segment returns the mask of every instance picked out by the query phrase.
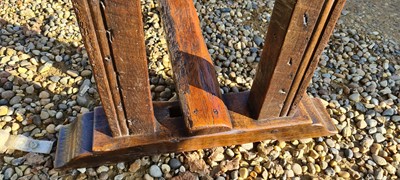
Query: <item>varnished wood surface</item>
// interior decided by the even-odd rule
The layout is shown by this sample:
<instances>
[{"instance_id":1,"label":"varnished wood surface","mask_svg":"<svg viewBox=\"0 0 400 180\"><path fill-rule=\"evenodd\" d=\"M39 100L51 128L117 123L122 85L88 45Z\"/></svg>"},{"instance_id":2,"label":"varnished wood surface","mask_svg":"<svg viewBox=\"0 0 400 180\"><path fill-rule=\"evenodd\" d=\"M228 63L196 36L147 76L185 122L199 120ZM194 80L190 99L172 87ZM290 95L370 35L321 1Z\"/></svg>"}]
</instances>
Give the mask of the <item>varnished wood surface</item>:
<instances>
[{"instance_id":1,"label":"varnished wood surface","mask_svg":"<svg viewBox=\"0 0 400 180\"><path fill-rule=\"evenodd\" d=\"M59 169L94 166L135 159L141 156L171 152L178 152L259 141L267 139L289 140L330 135L337 133L336 128L319 100L302 97L317 63L317 59L328 40L345 0L337 0L332 5L330 0L316 2L309 0L277 0L266 40L268 44L276 44L272 47L265 47L253 87L250 92L227 94L221 96L210 56L201 35L198 19L192 1L175 1L161 0L163 11L163 20L166 26L173 68L181 102L151 102L145 58L143 30L139 1L111 0L88 0L80 1L74 0L88 52L99 74L95 75L97 81L104 80L105 84L100 84L99 88L103 103L107 103L104 108L96 108L94 112L87 113L71 124L61 128L55 161L55 167ZM112 96L112 83L116 85L124 111L125 121L119 119L116 108L122 107L115 104L118 100L118 96ZM100 7L90 6L87 2L103 2L101 13L106 23L101 25L102 18L95 15ZM110 54L113 66L107 66L101 59ZM130 134L122 137L121 124L125 124ZM291 76L291 72L297 76L283 80L276 75ZM104 29L107 35L108 46L104 46ZM276 99L276 90L286 97ZM298 23L302 18L304 27L300 28ZM115 72L116 83L110 72ZM293 61L292 55L296 55L297 60ZM97 7L90 11L87 7ZM288 65L294 69L284 69ZM303 60L308 63L299 64ZM101 40L102 46L97 45ZM331 12L327 17L326 12ZM326 25L321 25L325 20Z\"/></svg>"},{"instance_id":2,"label":"varnished wood surface","mask_svg":"<svg viewBox=\"0 0 400 180\"><path fill-rule=\"evenodd\" d=\"M71 141L60 141L58 146L55 167L61 169L94 166L102 164L131 160L141 156L171 152L178 152L236 144L240 144L268 139L288 140L331 135L336 133L336 129L329 116L320 102L315 99L303 98L302 102L299 106L297 113L292 117L282 117L269 119L265 121L261 121L255 120L247 116L248 111L235 104L238 102L246 102L249 94L243 93L233 95L226 95L225 98L233 120L233 126L232 130L224 132L205 135L187 135L181 130L185 128L182 117L170 117L169 113L176 114L170 111L180 104L176 102L164 102L154 103L154 106L159 125L157 131L153 134L141 136L129 136L113 138L109 131L104 114L101 114L101 109L96 109L94 115L94 127L95 127L92 150L91 154L85 153L69 156L70 150L62 148ZM80 148L78 145L68 144L75 149ZM62 132L66 129L72 129L75 127L67 127L60 130ZM60 133L60 136L69 136L65 133ZM87 133L80 138L91 135ZM99 111L101 115L96 115ZM69 159L64 157L68 155Z\"/></svg>"},{"instance_id":3,"label":"varnished wood surface","mask_svg":"<svg viewBox=\"0 0 400 180\"><path fill-rule=\"evenodd\" d=\"M295 3L287 0L276 0L267 35L266 41L256 75L251 91L249 104L250 102L254 108L255 117L259 119L263 119L271 117L277 117L281 116L281 111L285 106L289 106L285 102L298 69L302 61L302 58L320 15L321 10L325 1L303 0L299 0ZM262 86L269 85L266 87Z\"/></svg>"},{"instance_id":4,"label":"varnished wood surface","mask_svg":"<svg viewBox=\"0 0 400 180\"><path fill-rule=\"evenodd\" d=\"M214 66L205 43L202 36L200 25L194 5L192 0L181 0L177 1L161 0L160 2L162 9L162 18L166 31L173 71L174 71L174 77L183 113L184 119L188 132L192 134L206 134L230 130L232 126L228 110L221 98L221 94L215 71Z\"/></svg>"}]
</instances>

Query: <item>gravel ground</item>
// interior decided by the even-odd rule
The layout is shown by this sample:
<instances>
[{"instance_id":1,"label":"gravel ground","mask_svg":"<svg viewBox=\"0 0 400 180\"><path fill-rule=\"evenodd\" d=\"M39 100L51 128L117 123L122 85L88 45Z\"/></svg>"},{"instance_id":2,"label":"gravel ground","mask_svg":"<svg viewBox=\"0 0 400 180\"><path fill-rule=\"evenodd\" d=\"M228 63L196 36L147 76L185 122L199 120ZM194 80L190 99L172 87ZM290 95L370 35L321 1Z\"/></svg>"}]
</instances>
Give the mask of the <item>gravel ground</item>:
<instances>
[{"instance_id":1,"label":"gravel ground","mask_svg":"<svg viewBox=\"0 0 400 180\"><path fill-rule=\"evenodd\" d=\"M14 151L0 156L0 179L117 179L198 179L289 179L287 178L304 179L318 178L323 179L397 179L400 175L400 138L399 134L400 122L400 55L398 22L389 19L398 17L399 4L394 1L385 1L381 7L375 2L368 3L363 0L350 0L324 53L308 90L309 95L321 98L339 130L339 134L329 137L299 140L287 142L271 140L234 146L194 151L194 152L165 154L142 158L132 162L124 162L92 168L84 168L61 172L54 171L52 165L55 147L50 155ZM0 4L0 128L14 134L20 134L38 139L55 140L60 127L75 120L77 115L91 110L100 104L91 69L71 4L68 0L2 0ZM214 62L221 88L224 93L248 90L251 86L261 49L266 28L270 19L273 2L257 0L202 0L195 3L199 14L204 37ZM142 0L146 39L150 78L153 100L175 100L176 96L164 33L157 8L158 4L153 0ZM385 18L384 26L377 22L378 17Z\"/></svg>"}]
</instances>

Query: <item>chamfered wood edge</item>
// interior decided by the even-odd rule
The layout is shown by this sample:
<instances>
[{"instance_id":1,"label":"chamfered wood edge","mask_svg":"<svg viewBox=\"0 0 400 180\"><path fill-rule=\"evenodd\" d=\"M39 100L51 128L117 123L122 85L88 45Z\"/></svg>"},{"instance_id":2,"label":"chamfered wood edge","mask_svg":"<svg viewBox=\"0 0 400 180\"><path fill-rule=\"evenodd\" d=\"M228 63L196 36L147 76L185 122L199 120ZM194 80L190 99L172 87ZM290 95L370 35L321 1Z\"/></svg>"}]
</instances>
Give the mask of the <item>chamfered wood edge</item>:
<instances>
[{"instance_id":1,"label":"chamfered wood edge","mask_svg":"<svg viewBox=\"0 0 400 180\"><path fill-rule=\"evenodd\" d=\"M89 119L80 118L75 122L62 128L61 127L54 165L56 169L63 170L80 167L86 167L118 162L122 161L133 160L141 156L171 152L177 152L190 151L199 149L261 141L267 139L290 140L333 135L337 133L336 129L320 100L305 96L298 107L298 111L294 116L275 118L264 121L254 120L250 121L244 113L246 110L241 111L236 108L237 112L231 111L234 128L230 131L212 134L189 136L182 131L184 128L182 117L171 117L171 115L178 115L174 111L179 104L178 102L155 102L154 107L155 115L158 119L158 128L155 134L119 137L113 138L107 128L107 121L104 115L101 108L96 108L95 112L90 116L94 119L94 123L83 123ZM86 139L85 144L89 144L90 136L93 136L92 149L88 151L88 146L83 147L76 144L75 140L69 139L81 140ZM248 93L238 93L235 101L240 102L238 99L247 100ZM74 129L80 129L78 133L73 134ZM228 102L226 106L233 108L228 104L233 104ZM91 117L84 113L83 117ZM166 117L160 120L160 116Z\"/></svg>"}]
</instances>

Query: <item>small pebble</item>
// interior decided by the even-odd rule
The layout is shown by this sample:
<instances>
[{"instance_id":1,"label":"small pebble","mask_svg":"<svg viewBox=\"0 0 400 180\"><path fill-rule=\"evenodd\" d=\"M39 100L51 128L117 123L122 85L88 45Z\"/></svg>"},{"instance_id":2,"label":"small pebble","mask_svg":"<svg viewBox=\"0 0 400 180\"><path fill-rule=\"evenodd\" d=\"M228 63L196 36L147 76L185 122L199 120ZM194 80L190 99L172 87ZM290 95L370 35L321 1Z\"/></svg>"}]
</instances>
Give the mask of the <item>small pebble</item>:
<instances>
[{"instance_id":1,"label":"small pebble","mask_svg":"<svg viewBox=\"0 0 400 180\"><path fill-rule=\"evenodd\" d=\"M151 165L153 166L150 166L149 173L152 177L159 178L157 177L162 177L162 172L160 168L161 167L159 167L156 165Z\"/></svg>"}]
</instances>

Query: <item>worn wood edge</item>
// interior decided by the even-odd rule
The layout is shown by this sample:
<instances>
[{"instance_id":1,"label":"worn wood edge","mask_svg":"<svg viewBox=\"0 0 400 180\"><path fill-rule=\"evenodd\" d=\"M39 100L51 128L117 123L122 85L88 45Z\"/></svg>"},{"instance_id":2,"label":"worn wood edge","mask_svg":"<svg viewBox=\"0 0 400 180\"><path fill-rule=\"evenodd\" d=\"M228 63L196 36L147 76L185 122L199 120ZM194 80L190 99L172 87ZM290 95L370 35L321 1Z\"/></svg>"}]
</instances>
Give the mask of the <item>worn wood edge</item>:
<instances>
[{"instance_id":1,"label":"worn wood edge","mask_svg":"<svg viewBox=\"0 0 400 180\"><path fill-rule=\"evenodd\" d=\"M114 136L120 136L122 135L120 130L117 117L115 116L116 110L114 106L112 106L113 99L108 98L112 96L112 94L109 90L110 90L110 86L107 78L103 76L106 72L103 64L101 60L101 56L96 35L93 33L89 32L89 30L94 29L92 22L92 18L90 12L89 7L86 0L72 0L73 5L75 12L77 15L78 22L82 35L89 38L84 38L84 43L86 48L88 52L89 59L91 63L93 70L93 74L96 80L96 85L101 96L101 101L108 116L111 127L116 127L112 129L112 131ZM104 92L105 94L100 93Z\"/></svg>"},{"instance_id":2,"label":"worn wood edge","mask_svg":"<svg viewBox=\"0 0 400 180\"><path fill-rule=\"evenodd\" d=\"M316 68L318 65L319 59L329 40L334 30L336 23L338 20L341 14L343 8L345 4L346 0L336 0L334 5L328 18L328 22L324 28L322 35L319 41L316 49L311 58L312 59L307 67L308 67L296 94L303 96L306 92L307 88ZM290 110L288 114L294 113L294 110L301 100L301 97L297 98L296 97L292 103Z\"/></svg>"},{"instance_id":3,"label":"worn wood edge","mask_svg":"<svg viewBox=\"0 0 400 180\"><path fill-rule=\"evenodd\" d=\"M93 140L93 122L94 112L89 112L78 116L77 120L68 125L62 127L59 131L54 164L56 168L61 165L65 162L75 158L79 156L91 154L92 150Z\"/></svg>"},{"instance_id":4,"label":"worn wood edge","mask_svg":"<svg viewBox=\"0 0 400 180\"><path fill-rule=\"evenodd\" d=\"M101 165L123 161L132 160L141 156L165 153L170 152L179 152L237 144L261 141L267 139L290 140L332 135L337 133L336 128L322 104L318 99L311 99L306 96L299 105L299 111L297 117L279 118L266 121L260 121L254 120L255 122L249 130L237 128L227 132L205 135L188 136L181 132L179 132L179 128L169 131L176 131L179 137L166 133L161 133L162 129L157 133L145 136L136 135L138 136L111 137L111 134L105 134L95 129L94 136L103 136L101 137L94 137L92 152L83 151L79 154L65 158L69 153L61 148L71 144L72 142L59 141L57 148L55 163L55 168L59 170L64 170L74 168ZM70 127L63 127L60 131L59 138L63 139L70 134L65 130L73 128L77 125L71 124ZM174 106L178 105L177 101L168 103L162 102L159 104L154 104L155 109L159 106L163 107ZM172 121L171 124L175 124L175 122L182 121L182 118L172 118L166 117L167 121ZM85 133L76 139L85 138L89 135ZM96 119L106 122L105 115L102 119ZM103 142L95 142L99 140ZM79 119L76 121L83 121ZM73 148L80 148L75 146Z\"/></svg>"},{"instance_id":5,"label":"worn wood edge","mask_svg":"<svg viewBox=\"0 0 400 180\"><path fill-rule=\"evenodd\" d=\"M250 95L248 104L250 108L252 115L255 119L263 119L262 111L263 111L264 100L271 85L270 80L272 76L277 63L276 61L269 59L277 59L280 55L289 24L296 5L296 1L294 0L287 1L283 0L276 0L272 13L271 20L269 24L267 33L265 37L265 44L262 51L262 57L267 57L267 55L272 58L263 60L259 62L253 84L250 90ZM291 12L282 12L286 10Z\"/></svg>"},{"instance_id":6,"label":"worn wood edge","mask_svg":"<svg viewBox=\"0 0 400 180\"><path fill-rule=\"evenodd\" d=\"M332 9L333 9L335 0L326 0L324 6L322 10L321 15L317 21L317 24L311 37L310 43L309 43L305 52L302 58L302 62L296 74L294 79L287 97L285 101L285 105L282 110L280 115L285 116L289 115L290 108L292 108L292 102L297 100L293 100L296 98L301 98L301 96L298 96L297 92L301 82L302 82L305 72L308 67L311 60L311 58L314 52L318 47L319 46L317 46L319 42L325 27L329 22L329 18L328 18L331 13Z\"/></svg>"},{"instance_id":7,"label":"worn wood edge","mask_svg":"<svg viewBox=\"0 0 400 180\"><path fill-rule=\"evenodd\" d=\"M119 83L119 89L121 93L122 100L122 104L124 104L126 121L130 135L139 134L149 134L154 133L156 127L155 120L153 113L152 101L149 78L147 66L146 50L145 46L144 33L141 9L141 4L139 0L130 1L112 0L105 1L103 0L105 25L109 32L108 35L111 52L113 57Z\"/></svg>"},{"instance_id":8,"label":"worn wood edge","mask_svg":"<svg viewBox=\"0 0 400 180\"><path fill-rule=\"evenodd\" d=\"M265 93L265 99L262 100L262 107L259 113L259 119L263 119L271 117L277 117L281 116L281 112L285 105L285 101L289 92L295 75L301 65L303 56L313 32L321 13L325 1L299 0L294 4L294 9L291 15L287 29L283 30L287 32L283 39L283 43L278 56L270 56L270 54L264 53L261 55L260 66L264 60L270 67L271 62L275 62L272 75L261 80L258 77L253 84L264 83L272 84L262 92ZM266 46L266 48L273 48L271 49L264 49L269 51L276 50L273 43L271 46ZM273 42L267 41L266 44L270 44ZM267 31L267 33L276 33Z\"/></svg>"},{"instance_id":9,"label":"worn wood edge","mask_svg":"<svg viewBox=\"0 0 400 180\"><path fill-rule=\"evenodd\" d=\"M122 136L129 135L129 131L127 126L125 114L124 104L122 103L121 94L119 87L119 82L117 78L115 69L115 65L111 50L110 45L108 41L104 15L104 6L101 6L103 0L89 0L90 4L90 13L92 14L93 24L95 29L94 30L98 39L100 51L102 56L102 59L106 73L106 77L107 77L110 85L109 85L113 101L113 104L115 108L116 112L117 121L118 127ZM112 130L114 137L117 133ZM109 121L112 120L108 118ZM105 115L109 116L108 114Z\"/></svg>"},{"instance_id":10,"label":"worn wood edge","mask_svg":"<svg viewBox=\"0 0 400 180\"><path fill-rule=\"evenodd\" d=\"M160 3L162 21L165 27L169 49L169 53L172 63L172 68L174 72L174 77L177 88L186 126L186 131L193 135L216 133L232 129L232 125L228 110L223 102L213 63L209 54L208 50L201 33L200 23L192 0L175 1L161 0ZM196 41L192 41L188 44L187 39L197 39ZM184 4L186 8L181 8ZM188 65L192 65L189 69Z\"/></svg>"}]
</instances>

